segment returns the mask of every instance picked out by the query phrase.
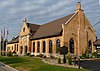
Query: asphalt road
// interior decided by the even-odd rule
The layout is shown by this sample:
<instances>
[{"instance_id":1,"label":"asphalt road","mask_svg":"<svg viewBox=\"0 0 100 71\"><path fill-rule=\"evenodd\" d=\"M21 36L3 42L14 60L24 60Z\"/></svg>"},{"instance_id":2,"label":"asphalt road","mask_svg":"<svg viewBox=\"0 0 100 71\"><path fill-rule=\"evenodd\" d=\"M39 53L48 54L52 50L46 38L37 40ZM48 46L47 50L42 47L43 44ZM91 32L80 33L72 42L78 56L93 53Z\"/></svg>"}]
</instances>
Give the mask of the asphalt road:
<instances>
[{"instance_id":1,"label":"asphalt road","mask_svg":"<svg viewBox=\"0 0 100 71\"><path fill-rule=\"evenodd\" d=\"M17 71L17 70L11 67L0 62L0 71Z\"/></svg>"},{"instance_id":2,"label":"asphalt road","mask_svg":"<svg viewBox=\"0 0 100 71\"><path fill-rule=\"evenodd\" d=\"M82 67L86 69L88 69L92 71L100 71L100 59L95 59L93 60L84 60L80 61L81 68Z\"/></svg>"}]
</instances>

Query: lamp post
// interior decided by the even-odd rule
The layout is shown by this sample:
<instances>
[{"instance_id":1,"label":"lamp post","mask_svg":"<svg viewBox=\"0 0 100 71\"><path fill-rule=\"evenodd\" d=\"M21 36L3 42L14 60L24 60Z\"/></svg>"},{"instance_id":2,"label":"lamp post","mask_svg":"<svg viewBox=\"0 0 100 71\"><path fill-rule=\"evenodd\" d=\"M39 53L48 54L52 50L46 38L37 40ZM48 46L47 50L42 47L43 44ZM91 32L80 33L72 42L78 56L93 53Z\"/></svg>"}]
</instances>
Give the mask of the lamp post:
<instances>
[{"instance_id":1,"label":"lamp post","mask_svg":"<svg viewBox=\"0 0 100 71\"><path fill-rule=\"evenodd\" d=\"M78 56L78 69L80 69L80 58Z\"/></svg>"}]
</instances>

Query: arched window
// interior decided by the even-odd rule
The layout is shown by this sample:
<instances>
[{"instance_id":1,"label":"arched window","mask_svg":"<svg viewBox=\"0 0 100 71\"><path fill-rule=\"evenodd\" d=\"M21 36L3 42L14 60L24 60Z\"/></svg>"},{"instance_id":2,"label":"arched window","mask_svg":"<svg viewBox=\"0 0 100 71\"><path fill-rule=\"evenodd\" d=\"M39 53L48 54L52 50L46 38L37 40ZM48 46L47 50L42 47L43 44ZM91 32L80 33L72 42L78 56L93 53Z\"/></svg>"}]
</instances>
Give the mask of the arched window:
<instances>
[{"instance_id":1,"label":"arched window","mask_svg":"<svg viewBox=\"0 0 100 71\"><path fill-rule=\"evenodd\" d=\"M74 40L72 39L70 39L70 53L74 53Z\"/></svg>"},{"instance_id":2,"label":"arched window","mask_svg":"<svg viewBox=\"0 0 100 71\"><path fill-rule=\"evenodd\" d=\"M35 42L33 42L33 52L35 52Z\"/></svg>"},{"instance_id":3,"label":"arched window","mask_svg":"<svg viewBox=\"0 0 100 71\"><path fill-rule=\"evenodd\" d=\"M49 43L49 53L52 53L52 40L50 40Z\"/></svg>"},{"instance_id":4,"label":"arched window","mask_svg":"<svg viewBox=\"0 0 100 71\"><path fill-rule=\"evenodd\" d=\"M56 53L58 53L58 50L60 46L60 41L61 40L57 39L56 44Z\"/></svg>"},{"instance_id":5,"label":"arched window","mask_svg":"<svg viewBox=\"0 0 100 71\"><path fill-rule=\"evenodd\" d=\"M45 53L46 43L47 42L43 41L43 53Z\"/></svg>"},{"instance_id":6,"label":"arched window","mask_svg":"<svg viewBox=\"0 0 100 71\"><path fill-rule=\"evenodd\" d=\"M37 52L40 52L40 42L38 42L38 45Z\"/></svg>"}]
</instances>

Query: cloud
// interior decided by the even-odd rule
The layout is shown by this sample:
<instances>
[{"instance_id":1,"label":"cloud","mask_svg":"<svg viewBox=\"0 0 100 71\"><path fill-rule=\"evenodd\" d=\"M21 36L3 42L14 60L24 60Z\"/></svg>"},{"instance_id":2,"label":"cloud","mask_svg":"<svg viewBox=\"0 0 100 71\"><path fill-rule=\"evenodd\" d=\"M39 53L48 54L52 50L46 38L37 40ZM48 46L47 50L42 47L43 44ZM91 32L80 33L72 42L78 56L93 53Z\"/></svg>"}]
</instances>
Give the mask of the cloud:
<instances>
[{"instance_id":1,"label":"cloud","mask_svg":"<svg viewBox=\"0 0 100 71\"><path fill-rule=\"evenodd\" d=\"M0 25L2 25L3 26L6 24L10 25L9 26L9 30L10 34L9 35L9 39L11 39L11 37L17 36L19 34L21 27L22 26L24 17L27 17L28 18L28 22L37 23L39 24L48 22L54 20L58 18L60 18L69 14L73 13L75 8L78 1L81 1L82 3L82 7L85 11L86 15L91 23L94 24L100 19L100 14L99 16L100 10L100 8L97 1L93 0L23 0L25 1L21 0L1 0L0 3L0 23L1 21ZM1 30L3 27L1 28L1 26L0 27ZM15 27L17 26L18 28ZM97 28L99 27L98 25Z\"/></svg>"}]
</instances>

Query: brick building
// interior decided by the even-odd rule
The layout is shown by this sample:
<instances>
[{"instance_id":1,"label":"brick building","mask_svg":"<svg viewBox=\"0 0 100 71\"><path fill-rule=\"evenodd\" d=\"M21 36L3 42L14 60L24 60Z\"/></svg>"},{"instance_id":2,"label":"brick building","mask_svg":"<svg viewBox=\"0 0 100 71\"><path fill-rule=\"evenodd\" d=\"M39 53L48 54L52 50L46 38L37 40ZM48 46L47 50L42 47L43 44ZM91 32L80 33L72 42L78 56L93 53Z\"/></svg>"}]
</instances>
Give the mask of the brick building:
<instances>
[{"instance_id":1,"label":"brick building","mask_svg":"<svg viewBox=\"0 0 100 71\"><path fill-rule=\"evenodd\" d=\"M84 53L86 49L87 48L91 50L91 52L94 52L95 48L93 45L93 43L96 39L96 36L95 31L86 17L84 13L84 11L81 6L80 2L79 1L77 5L74 13L64 17L47 23L42 25L32 24L33 23L28 23L26 19L23 21L23 25L21 30L19 36L8 42L7 47L7 51L15 51L19 54L17 55L25 55L27 53L34 53L32 54L37 55L41 53L42 54L46 54L44 55L49 56L51 55L56 56L57 52L58 52L58 48L62 47L63 46L67 46L68 48L68 52L72 54L77 55Z\"/></svg>"}]
</instances>

